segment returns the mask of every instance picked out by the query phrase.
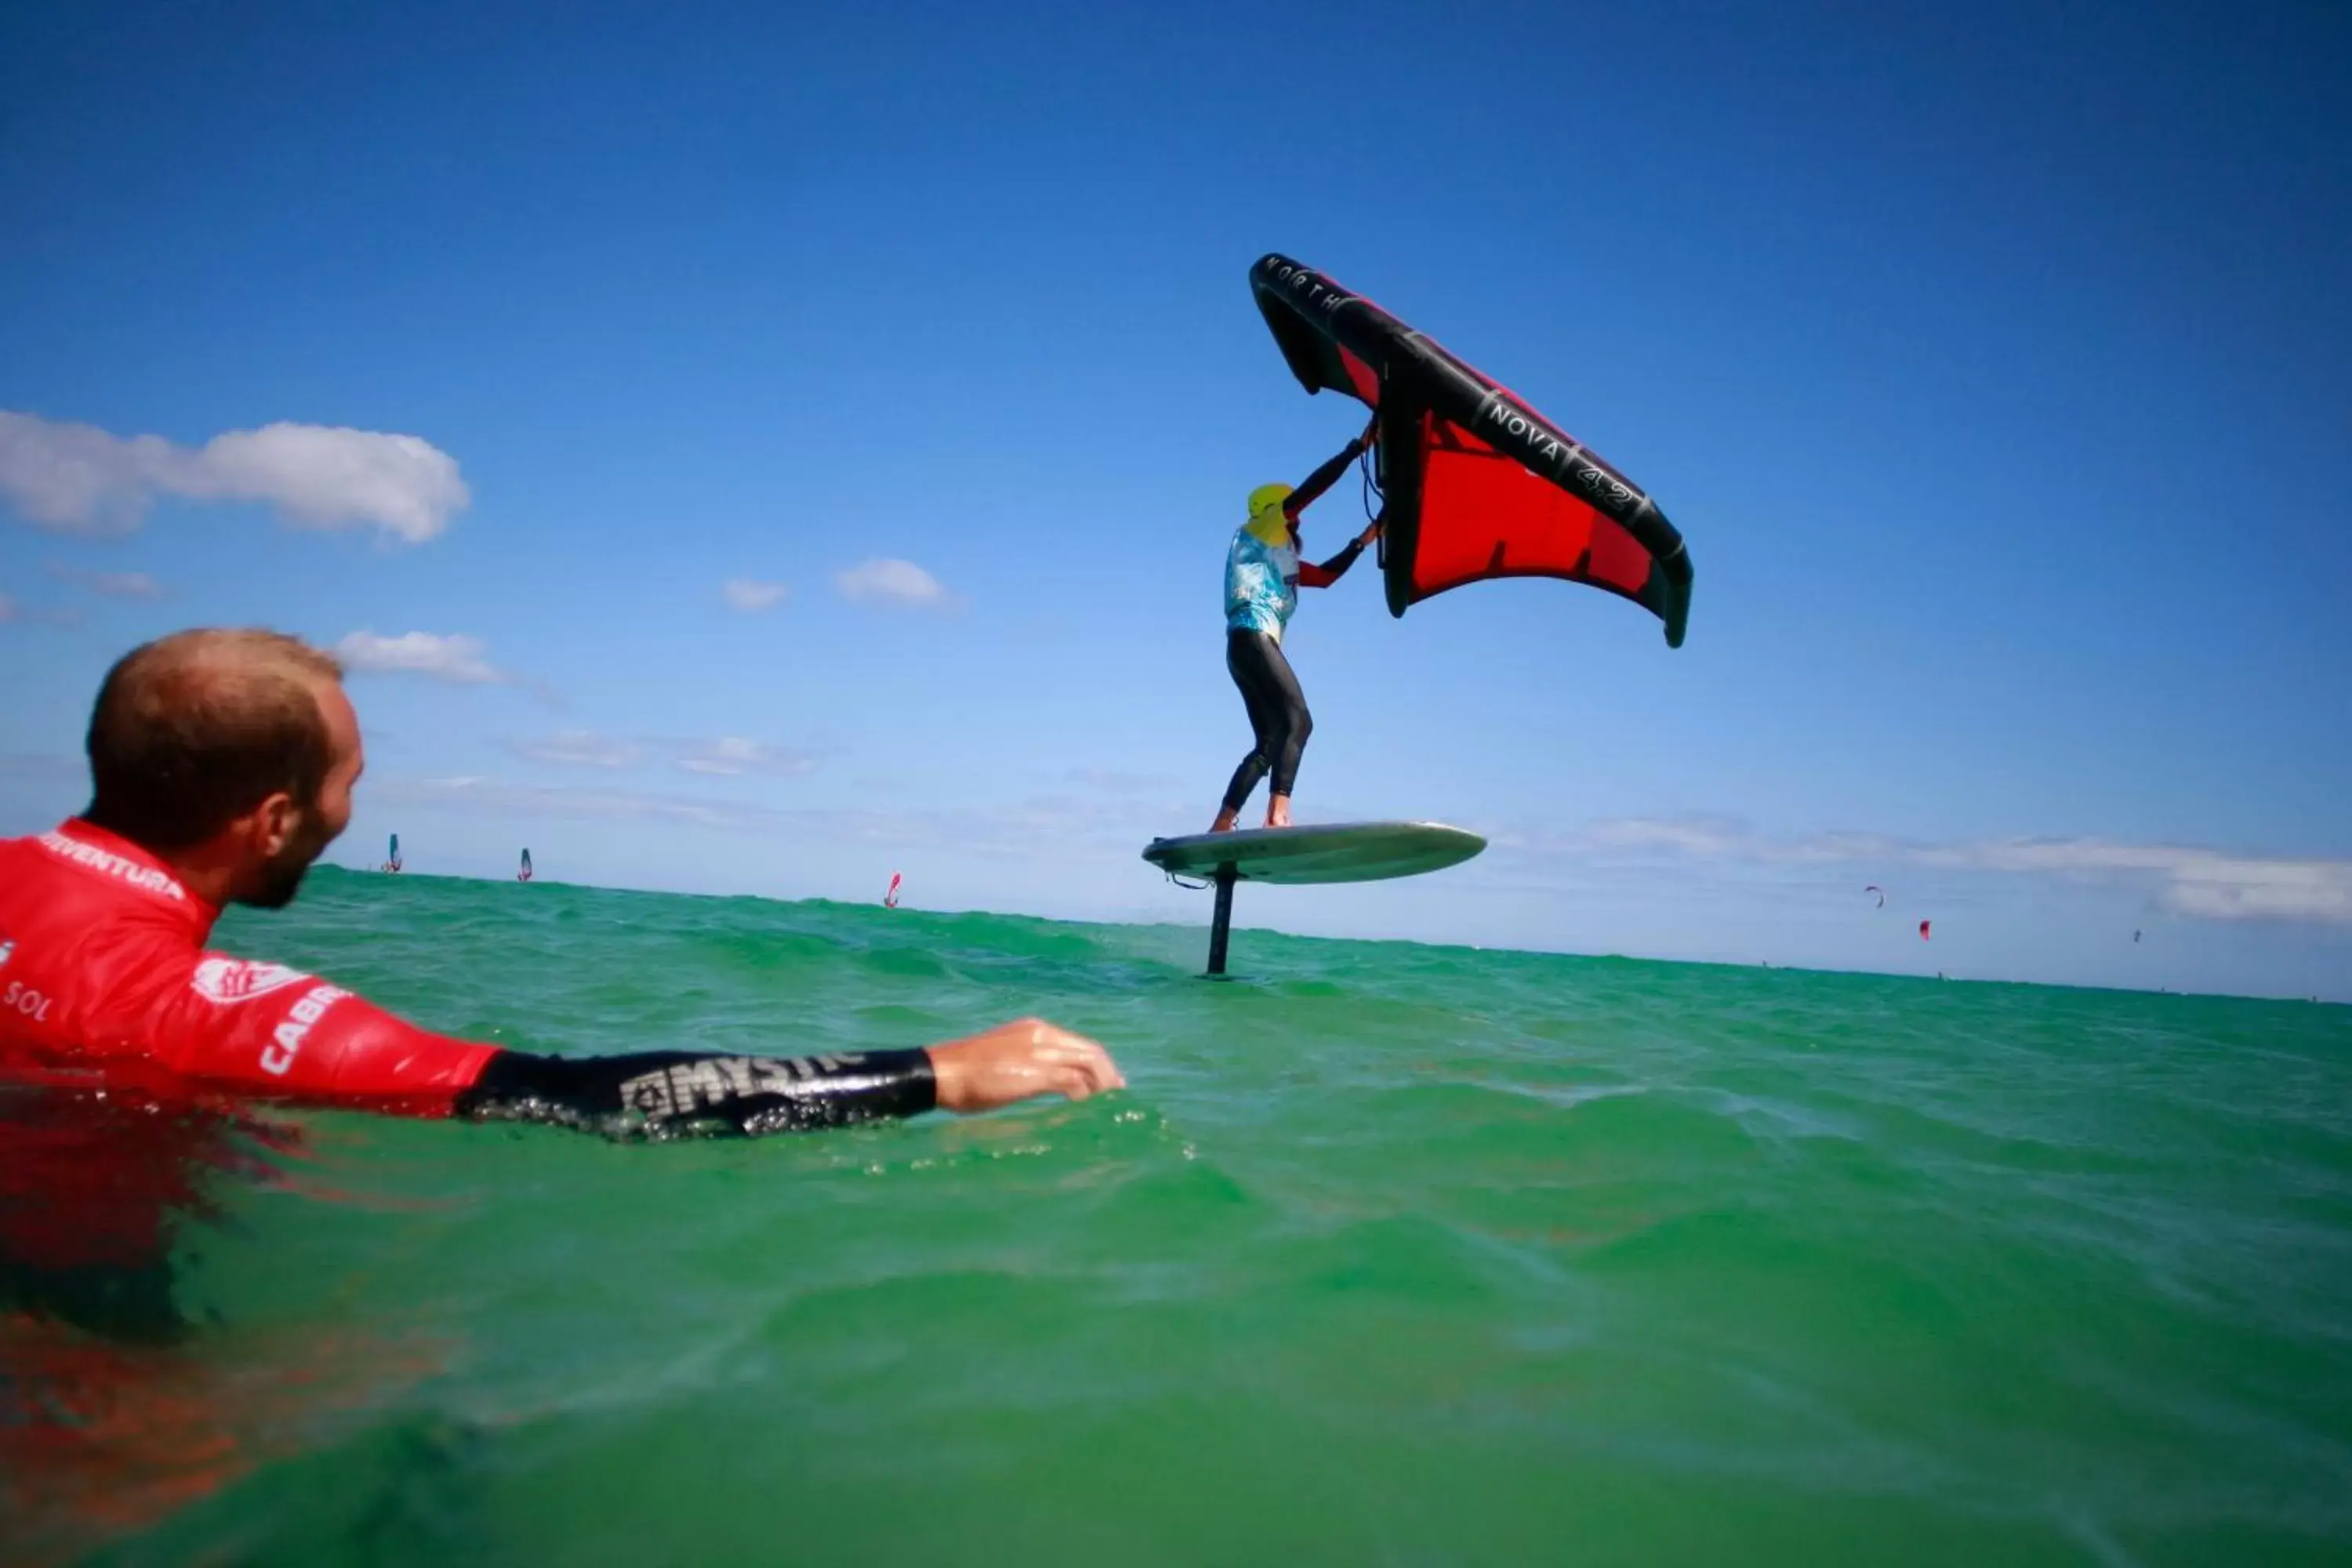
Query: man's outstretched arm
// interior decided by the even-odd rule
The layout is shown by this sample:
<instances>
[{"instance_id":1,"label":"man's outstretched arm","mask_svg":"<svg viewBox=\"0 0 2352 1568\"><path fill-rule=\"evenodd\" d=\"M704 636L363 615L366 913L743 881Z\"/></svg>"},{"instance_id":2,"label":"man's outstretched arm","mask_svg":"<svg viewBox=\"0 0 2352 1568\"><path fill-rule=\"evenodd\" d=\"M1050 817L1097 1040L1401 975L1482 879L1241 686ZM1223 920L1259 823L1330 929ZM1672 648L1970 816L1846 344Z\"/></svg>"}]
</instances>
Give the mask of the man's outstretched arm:
<instances>
[{"instance_id":1,"label":"man's outstretched arm","mask_svg":"<svg viewBox=\"0 0 2352 1568\"><path fill-rule=\"evenodd\" d=\"M1100 1045L1037 1019L1025 1019L967 1038L925 1048L817 1055L805 1058L730 1057L691 1052L650 1052L603 1058L568 1058L500 1051L455 1104L456 1114L474 1119L545 1121L606 1131L775 1133L845 1126L869 1121L911 1116L937 1108L963 1111L987 1110L1045 1093L1079 1100L1125 1083Z\"/></svg>"},{"instance_id":2,"label":"man's outstretched arm","mask_svg":"<svg viewBox=\"0 0 2352 1568\"><path fill-rule=\"evenodd\" d=\"M829 1053L790 1058L668 1050L596 1058L562 1058L520 1052L425 1031L333 984L301 973L209 954L157 1024L156 1035L174 1046L158 1054L175 1073L231 1094L417 1115L537 1121L603 1131L730 1131L750 1135L835 1127L940 1110L984 1111L1045 1093L1078 1099L1125 1084L1108 1054L1094 1041L1036 1019L1023 1019L971 1037L917 1049Z\"/></svg>"}]
</instances>

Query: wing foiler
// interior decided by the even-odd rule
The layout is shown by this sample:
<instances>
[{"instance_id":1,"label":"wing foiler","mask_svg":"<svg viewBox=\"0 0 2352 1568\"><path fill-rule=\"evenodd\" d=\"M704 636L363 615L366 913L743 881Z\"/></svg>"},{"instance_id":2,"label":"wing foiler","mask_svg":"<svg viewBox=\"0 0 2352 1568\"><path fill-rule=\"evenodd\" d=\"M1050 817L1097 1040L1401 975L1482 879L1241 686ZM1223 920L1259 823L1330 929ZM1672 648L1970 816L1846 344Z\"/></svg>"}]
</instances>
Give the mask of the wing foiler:
<instances>
[{"instance_id":1,"label":"wing foiler","mask_svg":"<svg viewBox=\"0 0 2352 1568\"><path fill-rule=\"evenodd\" d=\"M1270 253L1251 268L1253 294L1290 370L1310 394L1328 389L1359 398L1378 413L1376 478L1385 498L1382 563L1388 607L1398 617L1412 604L1471 583L1499 577L1551 577L1599 588L1640 604L1661 619L1669 647L1682 646L1688 613L1693 568L1682 537L1645 491L1506 389L1370 301L1298 262Z\"/></svg>"}]
</instances>

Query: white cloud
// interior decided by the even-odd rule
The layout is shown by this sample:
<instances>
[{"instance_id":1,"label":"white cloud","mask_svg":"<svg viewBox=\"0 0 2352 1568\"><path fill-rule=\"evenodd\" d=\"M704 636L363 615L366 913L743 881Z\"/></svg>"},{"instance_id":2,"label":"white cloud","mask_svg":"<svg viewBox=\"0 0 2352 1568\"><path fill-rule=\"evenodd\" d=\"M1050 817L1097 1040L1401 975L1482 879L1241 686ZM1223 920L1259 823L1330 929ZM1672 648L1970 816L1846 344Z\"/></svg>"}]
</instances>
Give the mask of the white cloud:
<instances>
[{"instance_id":1,"label":"white cloud","mask_svg":"<svg viewBox=\"0 0 2352 1568\"><path fill-rule=\"evenodd\" d=\"M887 604L926 608L944 608L953 601L942 584L921 567L901 559L876 558L837 574L835 580L840 592L854 602Z\"/></svg>"},{"instance_id":2,"label":"white cloud","mask_svg":"<svg viewBox=\"0 0 2352 1568\"><path fill-rule=\"evenodd\" d=\"M47 781L87 781L89 765L83 758L53 754L51 753L0 753L0 774Z\"/></svg>"},{"instance_id":3,"label":"white cloud","mask_svg":"<svg viewBox=\"0 0 2352 1568\"><path fill-rule=\"evenodd\" d=\"M724 737L714 742L688 743L675 759L679 769L697 773L728 776L759 773L775 776L796 776L814 771L815 761L805 754L737 737Z\"/></svg>"},{"instance_id":4,"label":"white cloud","mask_svg":"<svg viewBox=\"0 0 2352 1568\"><path fill-rule=\"evenodd\" d=\"M707 739L620 738L582 730L563 730L547 737L509 742L507 749L524 760L557 766L617 771L635 766L651 754L666 754L679 770L705 776L799 776L814 772L819 763L814 754L739 737Z\"/></svg>"},{"instance_id":5,"label":"white cloud","mask_svg":"<svg viewBox=\"0 0 2352 1568\"><path fill-rule=\"evenodd\" d=\"M28 606L0 592L0 623L41 624L65 626L79 626L82 618L80 612L72 608L44 609Z\"/></svg>"},{"instance_id":6,"label":"white cloud","mask_svg":"<svg viewBox=\"0 0 2352 1568\"><path fill-rule=\"evenodd\" d=\"M396 637L383 637L365 630L352 633L336 645L335 653L350 669L377 673L408 673L463 684L509 683L514 678L487 662L485 645L478 638L461 635L440 636L415 631Z\"/></svg>"},{"instance_id":7,"label":"white cloud","mask_svg":"<svg viewBox=\"0 0 2352 1568\"><path fill-rule=\"evenodd\" d=\"M61 581L77 584L106 596L153 599L163 596L163 589L153 577L144 573L106 573L88 571L51 562L48 569L51 575Z\"/></svg>"},{"instance_id":8,"label":"white cloud","mask_svg":"<svg viewBox=\"0 0 2352 1568\"><path fill-rule=\"evenodd\" d=\"M543 740L514 742L510 749L526 760L562 766L617 770L633 766L643 758L643 750L634 742L601 736L586 731L564 731Z\"/></svg>"},{"instance_id":9,"label":"white cloud","mask_svg":"<svg viewBox=\"0 0 2352 1568\"><path fill-rule=\"evenodd\" d=\"M1165 775L1130 773L1089 767L1071 770L1070 780L1089 788L1108 794L1125 795L1139 795L1177 787L1178 782Z\"/></svg>"},{"instance_id":10,"label":"white cloud","mask_svg":"<svg viewBox=\"0 0 2352 1568\"><path fill-rule=\"evenodd\" d=\"M1607 851L1669 851L1699 858L1728 859L1777 864L1804 864L1885 858L1894 841L1863 835L1832 834L1803 840L1771 839L1756 834L1737 821L1728 818L1695 816L1671 819L1622 819L1599 823L1582 838L1581 845Z\"/></svg>"},{"instance_id":11,"label":"white cloud","mask_svg":"<svg viewBox=\"0 0 2352 1568\"><path fill-rule=\"evenodd\" d=\"M762 807L702 801L645 792L517 784L474 775L415 780L390 780L368 785L370 804L461 809L501 815L681 823L737 832L772 827L784 820L782 814Z\"/></svg>"},{"instance_id":12,"label":"white cloud","mask_svg":"<svg viewBox=\"0 0 2352 1568\"><path fill-rule=\"evenodd\" d=\"M729 607L743 614L759 614L771 609L784 600L789 591L786 585L745 578L729 580L722 587L720 595Z\"/></svg>"},{"instance_id":13,"label":"white cloud","mask_svg":"<svg viewBox=\"0 0 2352 1568\"><path fill-rule=\"evenodd\" d=\"M372 525L386 537L418 544L437 536L471 499L454 459L418 437L286 422L225 433L193 449L155 436L119 437L98 427L0 410L0 493L37 526L76 534L135 531L155 497L262 502L294 526L330 530Z\"/></svg>"},{"instance_id":14,"label":"white cloud","mask_svg":"<svg viewBox=\"0 0 2352 1568\"><path fill-rule=\"evenodd\" d=\"M2093 839L2069 840L2016 840L1922 852L1921 863L2025 874L2042 873L2091 881L2157 880L2162 905L2179 914L2224 920L2272 919L2352 924L2352 860L2242 856L2199 847L2125 845Z\"/></svg>"},{"instance_id":15,"label":"white cloud","mask_svg":"<svg viewBox=\"0 0 2352 1568\"><path fill-rule=\"evenodd\" d=\"M893 847L933 846L1005 859L1032 859L1043 843L1087 842L1108 852L1144 842L1146 821L1130 809L1103 807L1067 798L1039 797L1011 804L943 811L884 812L773 806L645 791L518 784L478 775L371 779L364 787L370 805L453 810L478 815L669 823L829 844L855 842Z\"/></svg>"},{"instance_id":16,"label":"white cloud","mask_svg":"<svg viewBox=\"0 0 2352 1568\"><path fill-rule=\"evenodd\" d=\"M2179 915L2222 920L2268 919L2352 924L2352 859L2250 856L2195 846L2124 844L2097 838L1990 840L1941 845L1916 843L1872 834L1839 831L1797 839L1767 838L1727 818L1670 819L1627 819L1601 824L1583 838L1580 848L1608 851L1664 851L1695 858L1783 865L1844 865L1876 869L1897 867L1966 872L2052 877L2082 883L2151 885L2159 905ZM1573 840L1543 846L1522 841L1524 847L1574 848Z\"/></svg>"}]
</instances>

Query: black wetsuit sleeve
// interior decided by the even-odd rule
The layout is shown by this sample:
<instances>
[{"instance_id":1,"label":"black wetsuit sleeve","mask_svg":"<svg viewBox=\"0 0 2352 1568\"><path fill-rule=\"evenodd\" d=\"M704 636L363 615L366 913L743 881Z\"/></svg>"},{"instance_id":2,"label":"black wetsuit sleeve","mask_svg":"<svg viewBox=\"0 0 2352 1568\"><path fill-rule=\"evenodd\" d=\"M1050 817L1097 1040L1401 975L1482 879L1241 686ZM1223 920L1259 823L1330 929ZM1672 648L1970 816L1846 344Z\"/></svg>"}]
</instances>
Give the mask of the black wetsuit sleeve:
<instances>
[{"instance_id":1,"label":"black wetsuit sleeve","mask_svg":"<svg viewBox=\"0 0 2352 1568\"><path fill-rule=\"evenodd\" d=\"M750 1136L839 1127L875 1120L915 1116L936 1107L936 1086L929 1053L919 1048L782 1058L669 1051L575 1059L501 1050L455 1103L457 1115L474 1119L541 1121L617 1134L732 1133Z\"/></svg>"},{"instance_id":2,"label":"black wetsuit sleeve","mask_svg":"<svg viewBox=\"0 0 2352 1568\"><path fill-rule=\"evenodd\" d=\"M1364 450L1363 441L1358 439L1352 441L1340 452L1319 467L1302 482L1284 502L1285 514L1295 521L1304 510L1330 489Z\"/></svg>"},{"instance_id":3,"label":"black wetsuit sleeve","mask_svg":"<svg viewBox=\"0 0 2352 1568\"><path fill-rule=\"evenodd\" d=\"M1325 587L1338 581L1360 555L1363 547L1360 541L1351 541L1348 546L1328 560L1302 572L1300 579L1303 585Z\"/></svg>"}]
</instances>

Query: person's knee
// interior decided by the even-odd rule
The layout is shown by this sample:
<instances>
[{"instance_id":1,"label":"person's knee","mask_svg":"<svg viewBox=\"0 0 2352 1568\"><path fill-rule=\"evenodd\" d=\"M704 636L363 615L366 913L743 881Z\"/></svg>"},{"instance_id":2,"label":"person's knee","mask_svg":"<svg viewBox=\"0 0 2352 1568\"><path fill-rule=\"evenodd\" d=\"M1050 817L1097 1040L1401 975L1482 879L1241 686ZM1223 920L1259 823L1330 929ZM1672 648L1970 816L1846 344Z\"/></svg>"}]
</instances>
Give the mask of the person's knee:
<instances>
[{"instance_id":1,"label":"person's knee","mask_svg":"<svg viewBox=\"0 0 2352 1568\"><path fill-rule=\"evenodd\" d=\"M1313 731L1314 722L1310 713L1302 707L1293 717L1290 732L1297 744L1303 747Z\"/></svg>"}]
</instances>

